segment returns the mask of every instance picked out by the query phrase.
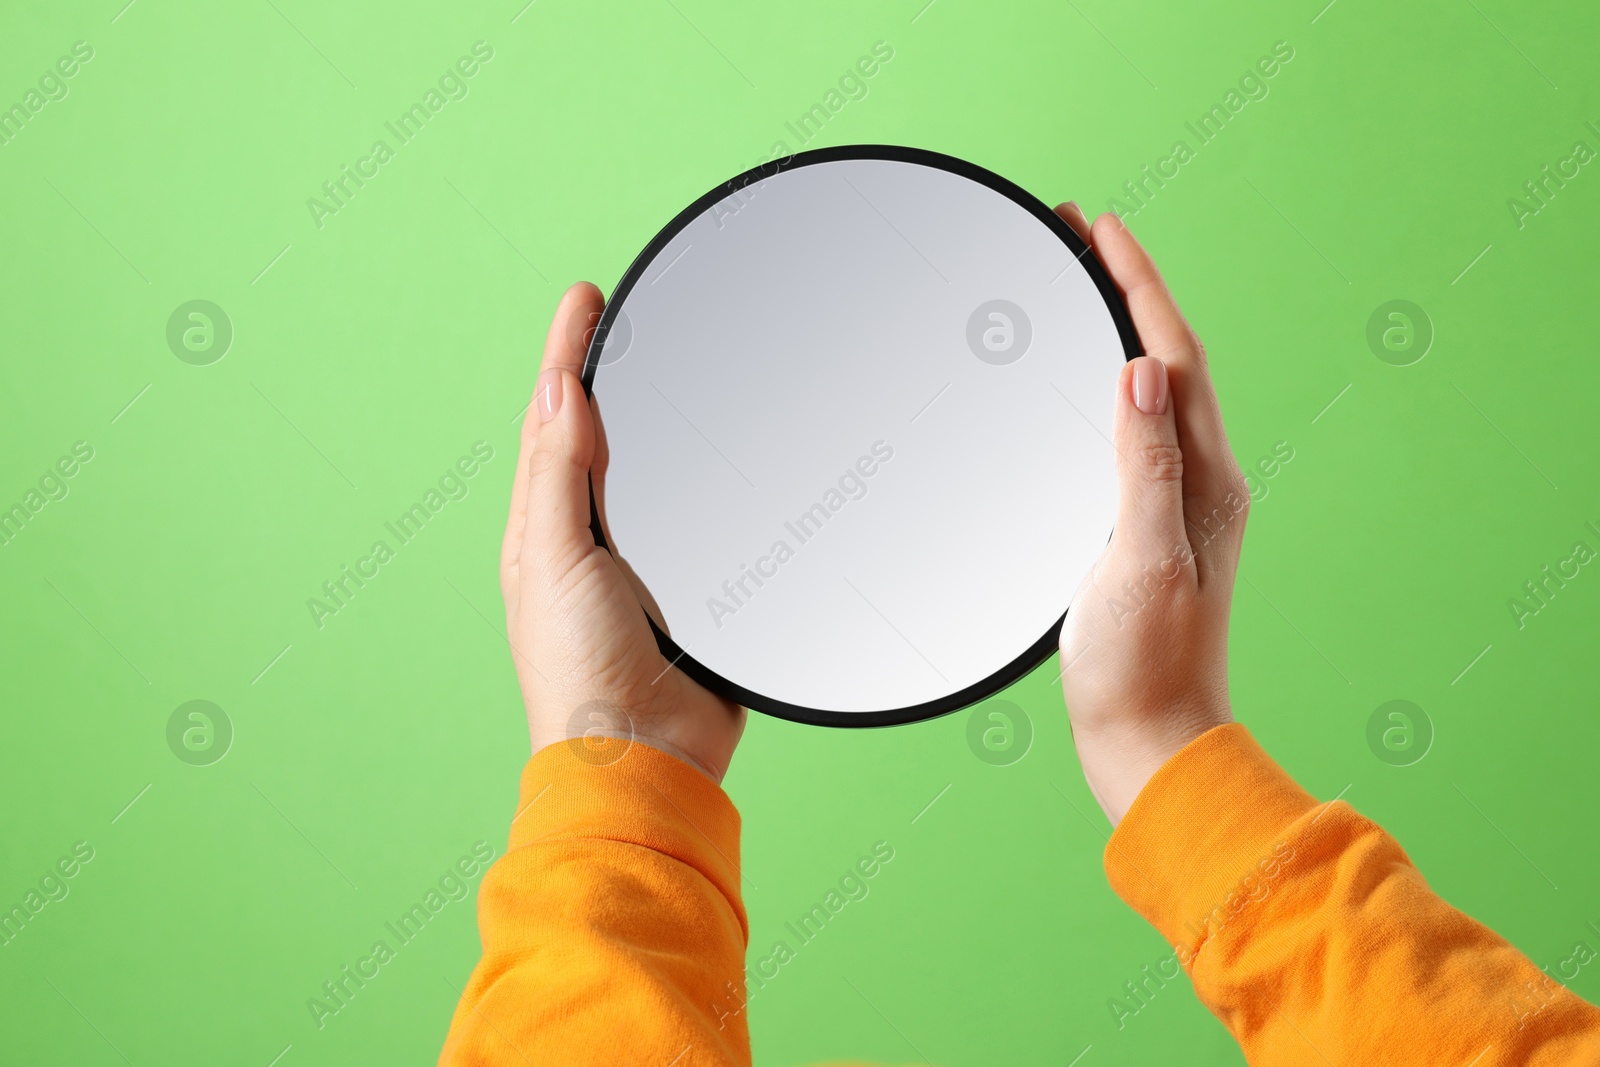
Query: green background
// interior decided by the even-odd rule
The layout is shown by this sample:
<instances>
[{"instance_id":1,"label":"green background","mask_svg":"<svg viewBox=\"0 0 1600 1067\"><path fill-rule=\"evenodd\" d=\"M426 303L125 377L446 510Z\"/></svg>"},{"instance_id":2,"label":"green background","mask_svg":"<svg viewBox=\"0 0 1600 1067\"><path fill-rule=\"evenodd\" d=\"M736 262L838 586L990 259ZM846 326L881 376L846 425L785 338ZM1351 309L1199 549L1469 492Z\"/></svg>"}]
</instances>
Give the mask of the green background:
<instances>
[{"instance_id":1,"label":"green background","mask_svg":"<svg viewBox=\"0 0 1600 1067\"><path fill-rule=\"evenodd\" d=\"M1234 2L1222 8L908 0L755 6L720 0L428 4L110 1L6 6L0 17L0 107L19 101L79 39L95 54L0 152L0 508L16 505L78 440L95 454L0 552L3 617L0 908L10 909L80 840L95 856L0 954L0 1046L14 1063L432 1063L478 948L471 901L451 904L320 1031L305 1004L480 839L501 852L528 743L498 604L496 558L521 413L556 297L571 279L612 287L636 252L684 203L761 160L877 41L895 54L810 144L904 143L967 157L1053 201L1073 197L1097 211L1183 138L1195 156L1131 218L1209 347L1234 449L1247 469L1282 440L1295 450L1254 507L1232 627L1235 713L1310 790L1344 798L1395 832L1439 892L1553 970L1600 919L1595 648L1600 577L1586 567L1520 628L1507 602L1600 525L1595 419L1600 164L1590 163L1520 226L1507 202L1582 141L1600 150L1594 4ZM1108 891L1099 861L1106 827L1078 772L1052 663L1006 693L1031 721L1032 747L1007 767L981 761L966 743L969 712L890 731L830 731L755 718L726 784L743 813L753 961L880 839L896 859L750 1003L756 1060L777 1066L842 1056L949 1064L1239 1064L1233 1042L1179 981L1119 1028L1107 1000L1171 950ZM496 457L344 610L317 629L305 604L480 439ZM495 52L453 100L320 229L305 204L480 39ZM1421 362L1395 367L1368 348L1367 320L1393 298L1420 304L1437 335ZM193 298L220 304L236 334L223 360L195 367L167 347L167 318ZM235 730L225 759L194 767L168 750L167 719L194 698L219 704ZM1368 717L1394 698L1418 704L1435 734L1422 760L1396 767L1368 748ZM1187 129L1281 40L1295 55L1209 145ZM1571 986L1600 996L1600 967Z\"/></svg>"}]
</instances>

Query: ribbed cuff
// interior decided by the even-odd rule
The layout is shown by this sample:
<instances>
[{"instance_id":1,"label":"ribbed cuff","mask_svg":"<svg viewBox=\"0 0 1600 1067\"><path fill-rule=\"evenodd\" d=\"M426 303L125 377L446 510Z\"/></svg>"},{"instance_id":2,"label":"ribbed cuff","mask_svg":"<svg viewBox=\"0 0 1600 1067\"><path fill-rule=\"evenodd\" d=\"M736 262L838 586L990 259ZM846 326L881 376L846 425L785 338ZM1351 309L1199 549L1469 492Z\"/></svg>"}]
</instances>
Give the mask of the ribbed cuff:
<instances>
[{"instance_id":1,"label":"ribbed cuff","mask_svg":"<svg viewBox=\"0 0 1600 1067\"><path fill-rule=\"evenodd\" d=\"M1113 890L1163 934L1187 967L1203 944L1264 890L1295 854L1285 837L1291 825L1319 803L1270 758L1241 724L1228 724L1211 729L1184 747L1153 775L1109 840L1103 861Z\"/></svg>"},{"instance_id":2,"label":"ribbed cuff","mask_svg":"<svg viewBox=\"0 0 1600 1067\"><path fill-rule=\"evenodd\" d=\"M601 839L631 844L668 855L698 870L729 900L748 941L748 922L739 889L740 816L727 794L697 769L644 743L615 739L579 739L548 746L533 755L522 772L518 813L511 824L509 849L552 840Z\"/></svg>"}]
</instances>

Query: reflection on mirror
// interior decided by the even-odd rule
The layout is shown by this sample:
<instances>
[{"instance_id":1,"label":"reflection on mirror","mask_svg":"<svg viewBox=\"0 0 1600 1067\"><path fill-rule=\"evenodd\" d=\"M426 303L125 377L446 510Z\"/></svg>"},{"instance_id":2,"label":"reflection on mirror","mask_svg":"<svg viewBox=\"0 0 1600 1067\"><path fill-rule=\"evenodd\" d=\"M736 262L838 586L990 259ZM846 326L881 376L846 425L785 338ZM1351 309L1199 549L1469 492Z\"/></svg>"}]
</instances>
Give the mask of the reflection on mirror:
<instances>
[{"instance_id":1,"label":"reflection on mirror","mask_svg":"<svg viewBox=\"0 0 1600 1067\"><path fill-rule=\"evenodd\" d=\"M957 709L991 695L1049 657L1074 590L1108 540L1116 501L1111 425L1115 384L1123 361L1139 353L1121 301L1091 252L1050 210L1010 182L960 160L912 149L864 146L806 152L741 175L687 208L651 242L620 282L590 344L584 377L602 421L610 462L594 489L603 539L635 578L667 660L707 687L754 710L825 725L875 725L912 721Z\"/></svg>"}]
</instances>

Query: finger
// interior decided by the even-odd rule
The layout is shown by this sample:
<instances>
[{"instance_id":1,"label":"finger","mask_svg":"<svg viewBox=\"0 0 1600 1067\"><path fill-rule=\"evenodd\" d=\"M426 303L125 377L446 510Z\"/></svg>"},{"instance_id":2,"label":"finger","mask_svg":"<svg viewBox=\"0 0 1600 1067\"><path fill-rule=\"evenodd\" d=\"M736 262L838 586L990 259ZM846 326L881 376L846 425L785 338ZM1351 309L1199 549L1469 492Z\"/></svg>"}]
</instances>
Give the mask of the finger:
<instances>
[{"instance_id":1,"label":"finger","mask_svg":"<svg viewBox=\"0 0 1600 1067\"><path fill-rule=\"evenodd\" d=\"M572 285L563 296L547 336L541 369L556 368L566 369L581 376L588 347L604 308L604 298L597 287L585 280Z\"/></svg>"},{"instance_id":2,"label":"finger","mask_svg":"<svg viewBox=\"0 0 1600 1067\"><path fill-rule=\"evenodd\" d=\"M1233 520L1244 508L1243 481L1230 448L1202 346L1176 304L1153 261L1117 216L1107 213L1096 220L1092 228L1095 250L1122 292L1146 354L1159 358L1166 366L1184 466L1185 509L1189 524L1209 532L1199 539L1190 533L1197 553L1228 564L1230 551L1235 559L1243 525Z\"/></svg>"},{"instance_id":3,"label":"finger","mask_svg":"<svg viewBox=\"0 0 1600 1067\"><path fill-rule=\"evenodd\" d=\"M1155 356L1142 356L1126 364L1119 379L1114 424L1120 504L1111 548L1125 573L1132 573L1179 555L1188 564L1183 488L1184 456L1179 444L1176 415L1165 365Z\"/></svg>"},{"instance_id":4,"label":"finger","mask_svg":"<svg viewBox=\"0 0 1600 1067\"><path fill-rule=\"evenodd\" d=\"M1091 229L1097 253L1123 294L1147 354L1162 357L1169 367L1199 363L1203 356L1200 343L1176 304L1152 259L1118 216L1107 212L1096 219Z\"/></svg>"},{"instance_id":5,"label":"finger","mask_svg":"<svg viewBox=\"0 0 1600 1067\"><path fill-rule=\"evenodd\" d=\"M1056 214L1063 219L1087 245L1091 240L1091 227L1080 207L1073 201L1068 201L1055 208Z\"/></svg>"},{"instance_id":6,"label":"finger","mask_svg":"<svg viewBox=\"0 0 1600 1067\"><path fill-rule=\"evenodd\" d=\"M568 368L554 367L542 371L536 384L534 406L539 425L527 466L527 502L520 570L525 572L529 566L548 566L558 571L594 549L595 543L590 525L589 473L595 450L594 418L578 376Z\"/></svg>"},{"instance_id":7,"label":"finger","mask_svg":"<svg viewBox=\"0 0 1600 1067\"><path fill-rule=\"evenodd\" d=\"M541 369L563 369L580 372L587 343L584 325L603 308L603 300L597 288L587 282L579 282L568 289L559 302L546 339ZM509 607L514 599L519 580L518 573L526 523L529 460L533 452L540 425L536 394L531 400L522 422L518 459L513 481L510 510L502 546L501 565L502 592Z\"/></svg>"}]
</instances>

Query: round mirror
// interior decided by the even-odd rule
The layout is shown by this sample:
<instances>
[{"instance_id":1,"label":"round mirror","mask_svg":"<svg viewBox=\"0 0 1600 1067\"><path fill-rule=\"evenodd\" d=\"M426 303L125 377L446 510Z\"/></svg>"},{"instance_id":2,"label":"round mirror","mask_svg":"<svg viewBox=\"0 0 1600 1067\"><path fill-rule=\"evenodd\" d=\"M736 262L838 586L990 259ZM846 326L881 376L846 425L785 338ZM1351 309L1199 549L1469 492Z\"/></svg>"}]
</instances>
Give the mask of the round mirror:
<instances>
[{"instance_id":1,"label":"round mirror","mask_svg":"<svg viewBox=\"0 0 1600 1067\"><path fill-rule=\"evenodd\" d=\"M584 376L602 423L608 462L594 476L596 536L630 571L668 663L719 694L763 713L825 725L884 725L930 718L987 698L1041 663L1054 651L1066 606L1111 533L1117 497L1111 436L1115 385L1123 362L1140 352L1120 296L1084 242L1046 206L1001 177L955 158L898 147L858 146L808 151L743 173L690 205L650 242L617 286L589 345Z\"/></svg>"}]
</instances>

